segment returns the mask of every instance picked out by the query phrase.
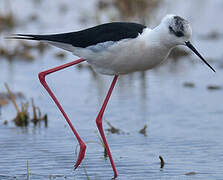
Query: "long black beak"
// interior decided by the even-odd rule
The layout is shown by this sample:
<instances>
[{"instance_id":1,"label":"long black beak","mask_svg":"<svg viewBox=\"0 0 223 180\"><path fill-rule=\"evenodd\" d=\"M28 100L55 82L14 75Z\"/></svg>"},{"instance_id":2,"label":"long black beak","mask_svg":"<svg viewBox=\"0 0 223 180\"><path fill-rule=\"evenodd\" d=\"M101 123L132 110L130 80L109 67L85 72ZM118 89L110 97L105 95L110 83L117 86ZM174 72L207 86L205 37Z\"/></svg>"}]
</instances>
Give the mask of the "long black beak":
<instances>
[{"instance_id":1,"label":"long black beak","mask_svg":"<svg viewBox=\"0 0 223 180\"><path fill-rule=\"evenodd\" d=\"M187 41L186 43L185 41L186 46L192 50L198 57L200 57L201 60L210 68L215 72L216 72L212 66L211 68L211 66L200 54L190 42L191 41Z\"/></svg>"}]
</instances>

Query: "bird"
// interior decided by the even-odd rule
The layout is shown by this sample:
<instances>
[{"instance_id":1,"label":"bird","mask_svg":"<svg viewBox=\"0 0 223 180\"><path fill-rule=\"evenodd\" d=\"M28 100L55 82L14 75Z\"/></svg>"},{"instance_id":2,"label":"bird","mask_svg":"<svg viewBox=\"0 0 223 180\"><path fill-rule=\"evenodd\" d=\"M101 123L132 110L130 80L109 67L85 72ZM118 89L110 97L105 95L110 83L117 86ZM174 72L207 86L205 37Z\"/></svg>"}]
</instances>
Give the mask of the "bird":
<instances>
[{"instance_id":1,"label":"bird","mask_svg":"<svg viewBox=\"0 0 223 180\"><path fill-rule=\"evenodd\" d=\"M99 25L89 28L83 30L65 33L40 35L30 34L16 34L10 37L12 39L33 40L45 42L70 52L79 57L80 59L43 71L38 74L39 79L41 83L53 100L63 115L77 139L80 146L79 154L75 165L75 169L80 165L85 155L86 145L79 135L54 94L46 82L45 77L50 74L60 70L80 63L86 61L98 73L106 75L114 76L112 82L96 119L96 124L108 154L113 171L115 180L118 175L114 161L103 130L102 118L111 95L118 78L121 75L139 71L143 71L151 69L157 66L166 60L172 49L178 45L182 45L186 46L192 50L211 70L215 72L215 70L202 56L191 43L192 29L190 23L184 18L178 15L172 14L168 14L163 17L159 25L152 29L142 24L130 22L112 22Z\"/></svg>"}]
</instances>

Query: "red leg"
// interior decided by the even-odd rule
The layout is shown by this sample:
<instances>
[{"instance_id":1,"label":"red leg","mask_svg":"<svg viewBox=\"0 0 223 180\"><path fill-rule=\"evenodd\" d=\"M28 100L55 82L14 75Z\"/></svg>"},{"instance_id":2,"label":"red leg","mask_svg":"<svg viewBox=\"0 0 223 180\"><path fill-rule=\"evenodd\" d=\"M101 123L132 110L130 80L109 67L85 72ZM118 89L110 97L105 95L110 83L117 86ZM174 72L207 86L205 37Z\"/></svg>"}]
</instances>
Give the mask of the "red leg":
<instances>
[{"instance_id":1,"label":"red leg","mask_svg":"<svg viewBox=\"0 0 223 180\"><path fill-rule=\"evenodd\" d=\"M108 102L112 92L117 80L118 76L119 75L115 75L111 85L105 99L100 111L96 119L96 123L101 136L107 152L110 160L111 164L114 174L114 178L116 178L118 174L117 175L117 171L113 160L112 157L107 141L103 130L102 121L103 115Z\"/></svg>"},{"instance_id":2,"label":"red leg","mask_svg":"<svg viewBox=\"0 0 223 180\"><path fill-rule=\"evenodd\" d=\"M61 112L72 130L78 141L80 146L80 150L77 161L75 165L75 169L79 166L85 155L86 146L84 142L82 140L72 124L67 115L63 109L59 102L51 90L46 82L45 77L47 75L57 71L61 70L70 66L75 65L84 61L86 60L82 59L79 59L77 60L63 65L44 71L39 73L39 79L41 83L47 91L53 100L54 101Z\"/></svg>"}]
</instances>

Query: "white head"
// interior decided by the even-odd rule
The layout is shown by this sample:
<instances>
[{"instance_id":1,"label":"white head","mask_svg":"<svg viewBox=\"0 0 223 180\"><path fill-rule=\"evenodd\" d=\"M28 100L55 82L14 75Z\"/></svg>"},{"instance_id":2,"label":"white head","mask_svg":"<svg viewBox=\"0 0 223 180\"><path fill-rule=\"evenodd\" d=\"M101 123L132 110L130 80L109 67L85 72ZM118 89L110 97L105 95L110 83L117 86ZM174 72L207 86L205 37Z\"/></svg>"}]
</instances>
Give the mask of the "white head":
<instances>
[{"instance_id":1,"label":"white head","mask_svg":"<svg viewBox=\"0 0 223 180\"><path fill-rule=\"evenodd\" d=\"M166 15L162 20L160 25L167 30L168 34L168 40L175 45L185 45L185 42L189 41L191 37L192 33L192 30L188 21L179 16L170 14L172 15Z\"/></svg>"},{"instance_id":2,"label":"white head","mask_svg":"<svg viewBox=\"0 0 223 180\"><path fill-rule=\"evenodd\" d=\"M171 15L173 14L169 15L166 15L162 20L160 24L157 28L160 30L162 38L165 44L170 47L174 47L178 45L185 45L191 49L196 55L200 57L203 62L207 65L215 72L215 71L206 61L198 52L195 48L190 42L190 39L192 34L192 30L190 25L188 21L181 17L176 15Z\"/></svg>"}]
</instances>

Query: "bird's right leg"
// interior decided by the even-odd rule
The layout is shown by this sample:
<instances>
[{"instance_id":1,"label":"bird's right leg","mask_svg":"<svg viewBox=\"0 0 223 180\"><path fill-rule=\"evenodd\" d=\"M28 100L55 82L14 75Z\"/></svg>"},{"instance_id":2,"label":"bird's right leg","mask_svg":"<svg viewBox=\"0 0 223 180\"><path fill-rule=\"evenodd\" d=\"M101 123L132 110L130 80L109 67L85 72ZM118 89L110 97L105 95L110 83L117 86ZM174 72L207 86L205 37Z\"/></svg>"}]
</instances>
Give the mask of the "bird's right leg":
<instances>
[{"instance_id":1,"label":"bird's right leg","mask_svg":"<svg viewBox=\"0 0 223 180\"><path fill-rule=\"evenodd\" d=\"M78 156L77 161L75 165L75 169L79 166L83 159L85 155L86 147L85 143L82 140L72 124L67 115L60 104L56 97L46 82L45 77L47 75L63 69L80 63L86 60L84 59L79 59L74 61L63 65L50 69L39 73L38 76L41 83L47 91L59 109L63 115L67 122L77 139L79 143L80 147L80 151Z\"/></svg>"},{"instance_id":2,"label":"bird's right leg","mask_svg":"<svg viewBox=\"0 0 223 180\"><path fill-rule=\"evenodd\" d=\"M112 179L116 179L117 175L118 176L114 161L113 160L112 155L105 136L102 124L102 120L104 112L106 108L107 104L109 100L113 90L118 78L118 75L115 75L109 89L104 101L104 102L98 115L96 119L96 123L100 134L102 138L104 145L109 157L112 168L114 173L114 178Z\"/></svg>"}]
</instances>

